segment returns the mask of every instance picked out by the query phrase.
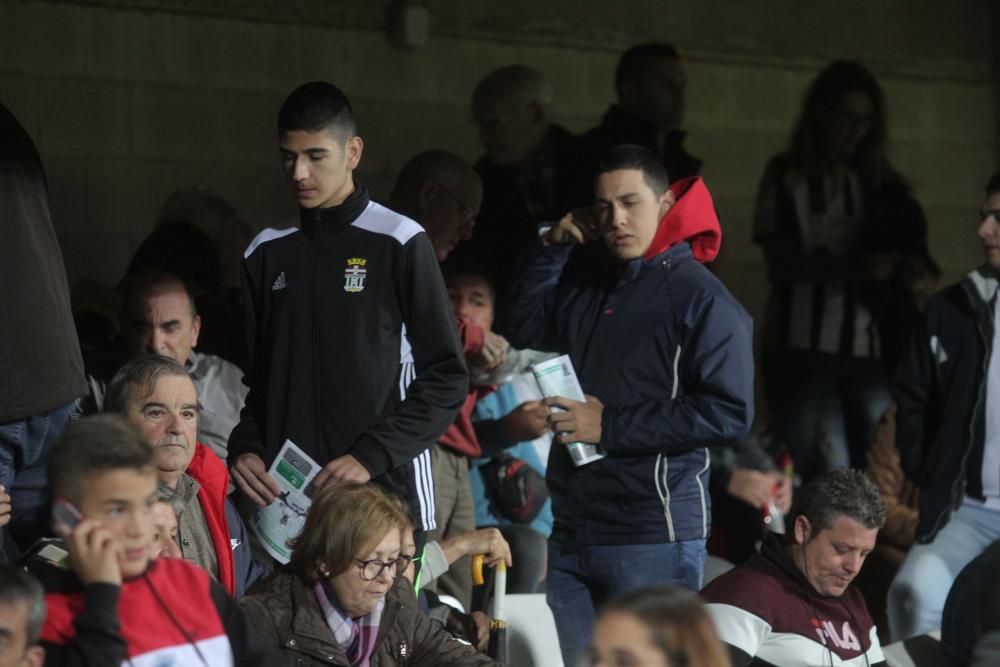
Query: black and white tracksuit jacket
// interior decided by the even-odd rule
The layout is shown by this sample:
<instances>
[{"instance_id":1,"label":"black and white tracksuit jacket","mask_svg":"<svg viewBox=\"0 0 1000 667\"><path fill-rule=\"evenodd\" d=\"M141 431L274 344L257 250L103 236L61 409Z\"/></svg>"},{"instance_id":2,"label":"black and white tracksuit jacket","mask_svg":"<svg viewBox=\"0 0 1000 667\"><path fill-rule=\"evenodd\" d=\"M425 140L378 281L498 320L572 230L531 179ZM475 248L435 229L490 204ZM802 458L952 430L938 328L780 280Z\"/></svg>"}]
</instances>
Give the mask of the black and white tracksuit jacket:
<instances>
[{"instance_id":1,"label":"black and white tracksuit jacket","mask_svg":"<svg viewBox=\"0 0 1000 667\"><path fill-rule=\"evenodd\" d=\"M434 528L434 501L429 448L453 422L467 394L468 375L454 317L432 247L422 228L415 222L369 200L367 190L361 185L340 207L301 210L301 227L261 232L246 250L243 268L243 285L252 368L246 380L250 390L240 421L229 439L229 463L244 453L257 453L269 466L288 438L322 465L348 453L358 459L382 486L405 497L418 530Z\"/></svg>"}]
</instances>

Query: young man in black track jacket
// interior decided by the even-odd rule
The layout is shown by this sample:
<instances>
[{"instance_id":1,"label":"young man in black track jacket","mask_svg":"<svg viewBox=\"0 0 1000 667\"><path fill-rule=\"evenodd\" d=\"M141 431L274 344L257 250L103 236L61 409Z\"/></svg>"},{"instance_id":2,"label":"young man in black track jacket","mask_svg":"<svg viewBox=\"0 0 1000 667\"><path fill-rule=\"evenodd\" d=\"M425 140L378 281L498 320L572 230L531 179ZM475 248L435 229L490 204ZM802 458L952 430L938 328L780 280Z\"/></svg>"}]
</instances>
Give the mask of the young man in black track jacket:
<instances>
[{"instance_id":1,"label":"young man in black track jacket","mask_svg":"<svg viewBox=\"0 0 1000 667\"><path fill-rule=\"evenodd\" d=\"M468 376L449 301L431 244L419 224L371 201L366 188L352 179L363 150L348 99L330 83L312 81L291 92L279 112L279 142L286 178L300 205L300 227L262 232L245 251L243 285L252 369L246 379L250 390L240 422L230 437L229 462L237 487L261 508L273 501L280 491L266 470L288 438L324 467L313 483L317 488L333 480L374 481L404 497L419 529L434 528L434 503L429 448L453 421L466 396Z\"/></svg>"}]
</instances>

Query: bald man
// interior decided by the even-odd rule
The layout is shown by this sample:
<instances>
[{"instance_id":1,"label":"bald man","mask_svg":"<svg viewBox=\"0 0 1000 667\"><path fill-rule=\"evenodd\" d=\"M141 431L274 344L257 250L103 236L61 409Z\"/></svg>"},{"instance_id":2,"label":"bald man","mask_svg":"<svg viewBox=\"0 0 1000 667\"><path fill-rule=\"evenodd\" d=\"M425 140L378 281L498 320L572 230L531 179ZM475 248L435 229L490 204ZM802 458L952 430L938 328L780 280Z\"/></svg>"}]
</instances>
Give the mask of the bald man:
<instances>
[{"instance_id":1,"label":"bald man","mask_svg":"<svg viewBox=\"0 0 1000 667\"><path fill-rule=\"evenodd\" d=\"M238 367L221 357L196 351L201 330L201 319L197 312L194 299L184 282L168 273L148 272L131 277L128 281L121 321L122 331L120 348L88 356L86 372L91 395L81 401L81 412L88 413L102 411L107 382L124 362L145 354L157 354L172 358L187 370L198 391L200 409L198 439L222 459L226 460L228 437L237 423L248 391L242 381L243 373Z\"/></svg>"},{"instance_id":2,"label":"bald man","mask_svg":"<svg viewBox=\"0 0 1000 667\"><path fill-rule=\"evenodd\" d=\"M592 202L592 182L585 168L584 149L581 140L552 121L551 108L553 96L551 86L541 73L524 65L509 65L491 72L477 84L471 100L472 112L485 153L475 166L483 185L483 204L472 242L460 248L460 254L479 257L495 278L498 292L503 293L510 279L511 266L523 247L533 239L540 224L555 221L572 208Z\"/></svg>"}]
</instances>

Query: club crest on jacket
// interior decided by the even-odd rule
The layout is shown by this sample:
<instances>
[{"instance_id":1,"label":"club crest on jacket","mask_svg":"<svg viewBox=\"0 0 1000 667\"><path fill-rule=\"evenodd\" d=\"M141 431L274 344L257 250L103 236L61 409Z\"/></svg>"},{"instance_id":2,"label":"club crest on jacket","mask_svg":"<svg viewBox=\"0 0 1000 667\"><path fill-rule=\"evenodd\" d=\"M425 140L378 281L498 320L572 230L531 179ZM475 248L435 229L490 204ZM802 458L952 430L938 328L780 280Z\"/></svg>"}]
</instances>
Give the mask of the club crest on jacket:
<instances>
[{"instance_id":1,"label":"club crest on jacket","mask_svg":"<svg viewBox=\"0 0 1000 667\"><path fill-rule=\"evenodd\" d=\"M363 258L354 257L356 258L349 258L346 263L344 291L351 293L361 292L365 286L367 260Z\"/></svg>"}]
</instances>

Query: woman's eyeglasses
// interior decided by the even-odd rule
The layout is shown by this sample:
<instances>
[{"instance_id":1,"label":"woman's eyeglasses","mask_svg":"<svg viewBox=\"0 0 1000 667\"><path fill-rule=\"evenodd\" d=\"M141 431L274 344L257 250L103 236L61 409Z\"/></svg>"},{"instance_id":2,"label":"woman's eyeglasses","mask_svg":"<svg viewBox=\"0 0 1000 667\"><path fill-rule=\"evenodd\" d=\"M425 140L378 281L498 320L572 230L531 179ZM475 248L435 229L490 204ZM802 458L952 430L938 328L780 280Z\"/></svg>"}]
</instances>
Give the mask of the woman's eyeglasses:
<instances>
[{"instance_id":1,"label":"woman's eyeglasses","mask_svg":"<svg viewBox=\"0 0 1000 667\"><path fill-rule=\"evenodd\" d=\"M355 559L361 570L363 580L371 581L380 577L383 571L388 568L392 568L390 571L393 577L397 577L404 573L414 557L413 555L401 555L394 560L386 562L376 559L364 561L359 559Z\"/></svg>"}]
</instances>

